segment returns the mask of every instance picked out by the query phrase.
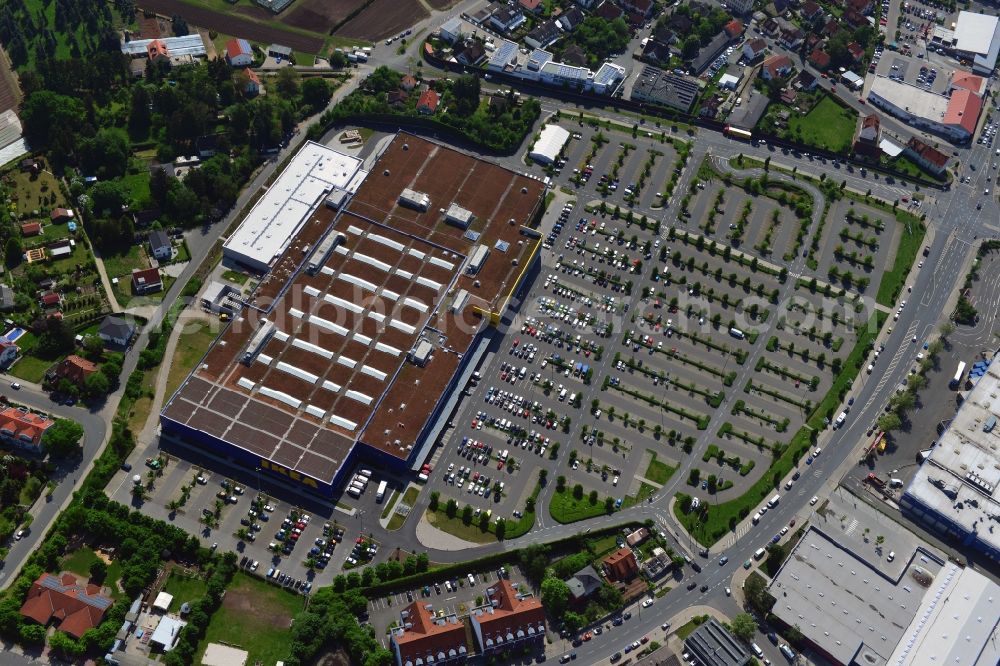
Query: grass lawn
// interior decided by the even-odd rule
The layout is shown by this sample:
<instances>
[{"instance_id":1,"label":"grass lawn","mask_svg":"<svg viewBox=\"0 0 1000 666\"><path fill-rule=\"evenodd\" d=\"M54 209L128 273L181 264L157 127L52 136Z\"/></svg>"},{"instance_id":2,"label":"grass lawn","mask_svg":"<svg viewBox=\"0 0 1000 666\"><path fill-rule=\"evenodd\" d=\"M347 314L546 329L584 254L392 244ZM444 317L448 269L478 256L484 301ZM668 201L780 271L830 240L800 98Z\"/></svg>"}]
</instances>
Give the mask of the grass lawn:
<instances>
[{"instance_id":1,"label":"grass lawn","mask_svg":"<svg viewBox=\"0 0 1000 666\"><path fill-rule=\"evenodd\" d=\"M679 639L683 641L688 637L704 622L698 620L701 618L695 618L675 630L675 632Z\"/></svg>"},{"instance_id":2,"label":"grass lawn","mask_svg":"<svg viewBox=\"0 0 1000 666\"><path fill-rule=\"evenodd\" d=\"M122 281L129 281L133 270L144 269L149 267L149 263L142 248L138 245L134 245L129 247L128 251L124 254L112 255L102 257L109 280L117 276Z\"/></svg>"},{"instance_id":3,"label":"grass lawn","mask_svg":"<svg viewBox=\"0 0 1000 666\"><path fill-rule=\"evenodd\" d=\"M661 461L657 460L657 454L651 451L652 457L644 475L645 478L657 484L664 485L676 469Z\"/></svg>"},{"instance_id":4,"label":"grass lawn","mask_svg":"<svg viewBox=\"0 0 1000 666\"><path fill-rule=\"evenodd\" d=\"M925 233L925 227L916 216L904 211L898 211L894 214L901 227L901 235L892 268L884 273L880 282L876 298L878 303L891 308L895 299L902 289L903 283L911 268L921 248Z\"/></svg>"},{"instance_id":5,"label":"grass lawn","mask_svg":"<svg viewBox=\"0 0 1000 666\"><path fill-rule=\"evenodd\" d=\"M22 487L18 499L18 503L24 506L30 507L41 493L46 486L41 480L34 476L29 476Z\"/></svg>"},{"instance_id":6,"label":"grass lawn","mask_svg":"<svg viewBox=\"0 0 1000 666\"><path fill-rule=\"evenodd\" d=\"M589 490L584 489L581 499L576 499L573 495L572 489L568 487L561 492L555 491L549 505L549 513L557 521L564 524L571 523L606 514L604 498L599 498L595 504L591 504L589 500Z\"/></svg>"},{"instance_id":7,"label":"grass lawn","mask_svg":"<svg viewBox=\"0 0 1000 666\"><path fill-rule=\"evenodd\" d=\"M289 631L293 617L303 609L303 597L242 573L237 573L227 591L221 606L212 616L194 663L200 663L207 645L213 642L223 642L249 651L248 664L258 662L270 666L281 660L288 658Z\"/></svg>"},{"instance_id":8,"label":"grass lawn","mask_svg":"<svg viewBox=\"0 0 1000 666\"><path fill-rule=\"evenodd\" d=\"M129 412L128 424L131 430L137 433L141 432L147 420L153 401L151 395L154 389L157 375L161 365L144 372L141 385L142 389L142 394L133 404Z\"/></svg>"},{"instance_id":9,"label":"grass lawn","mask_svg":"<svg viewBox=\"0 0 1000 666\"><path fill-rule=\"evenodd\" d=\"M131 199L138 207L150 201L151 197L149 182L149 174L145 172L130 174L126 175L120 179L122 183L128 190Z\"/></svg>"},{"instance_id":10,"label":"grass lawn","mask_svg":"<svg viewBox=\"0 0 1000 666\"><path fill-rule=\"evenodd\" d=\"M24 355L8 370L9 374L28 382L40 383L44 377L45 372L57 361L44 360L34 356Z\"/></svg>"},{"instance_id":11,"label":"grass lawn","mask_svg":"<svg viewBox=\"0 0 1000 666\"><path fill-rule=\"evenodd\" d=\"M36 176L16 170L11 172L9 176L12 180L12 188L18 212L30 212L44 208L65 207L66 202L53 175L46 171L42 171ZM44 216L43 222L48 222L48 216ZM55 193L54 203L52 197Z\"/></svg>"},{"instance_id":12,"label":"grass lawn","mask_svg":"<svg viewBox=\"0 0 1000 666\"><path fill-rule=\"evenodd\" d=\"M71 572L86 579L90 577L90 566L100 559L93 550L85 547L71 553L60 562L60 570ZM111 596L118 601L124 596L118 589L116 584L121 576L121 566L113 560L107 569L107 574L102 584L111 590Z\"/></svg>"},{"instance_id":13,"label":"grass lawn","mask_svg":"<svg viewBox=\"0 0 1000 666\"><path fill-rule=\"evenodd\" d=\"M222 274L222 278L235 284L244 285L249 279L248 275L231 270L227 270Z\"/></svg>"},{"instance_id":14,"label":"grass lawn","mask_svg":"<svg viewBox=\"0 0 1000 666\"><path fill-rule=\"evenodd\" d=\"M420 489L416 487L409 487L402 496L401 503L406 505L413 506L419 494ZM405 522L409 515L403 516L398 513L394 513L390 519L386 529L391 530L395 530L400 528Z\"/></svg>"},{"instance_id":15,"label":"grass lawn","mask_svg":"<svg viewBox=\"0 0 1000 666\"><path fill-rule=\"evenodd\" d=\"M207 589L205 581L196 577L190 577L176 573L171 573L163 590L174 596L170 606L169 610L173 612L179 611L182 604L186 602L193 602L204 596Z\"/></svg>"},{"instance_id":16,"label":"grass lawn","mask_svg":"<svg viewBox=\"0 0 1000 666\"><path fill-rule=\"evenodd\" d=\"M496 541L495 536L488 531L484 532L479 526L478 522L475 518L470 524L466 525L461 517L461 512L453 518L449 518L443 510L436 512L428 510L426 514L431 525L447 533L469 542L481 544L492 543ZM390 521L390 530L392 526Z\"/></svg>"},{"instance_id":17,"label":"grass lawn","mask_svg":"<svg viewBox=\"0 0 1000 666\"><path fill-rule=\"evenodd\" d=\"M166 386L165 399L172 395L177 388L203 356L217 335L207 323L197 324L186 324L180 335L170 367Z\"/></svg>"},{"instance_id":18,"label":"grass lawn","mask_svg":"<svg viewBox=\"0 0 1000 666\"><path fill-rule=\"evenodd\" d=\"M842 151L852 142L858 114L841 106L826 95L806 116L792 114L788 121L790 133L795 137L799 137L805 143L834 151Z\"/></svg>"},{"instance_id":19,"label":"grass lawn","mask_svg":"<svg viewBox=\"0 0 1000 666\"><path fill-rule=\"evenodd\" d=\"M52 274L57 274L70 272L75 270L78 265L82 265L87 263L92 255L82 242L77 242L69 256L48 262L46 271Z\"/></svg>"}]
</instances>

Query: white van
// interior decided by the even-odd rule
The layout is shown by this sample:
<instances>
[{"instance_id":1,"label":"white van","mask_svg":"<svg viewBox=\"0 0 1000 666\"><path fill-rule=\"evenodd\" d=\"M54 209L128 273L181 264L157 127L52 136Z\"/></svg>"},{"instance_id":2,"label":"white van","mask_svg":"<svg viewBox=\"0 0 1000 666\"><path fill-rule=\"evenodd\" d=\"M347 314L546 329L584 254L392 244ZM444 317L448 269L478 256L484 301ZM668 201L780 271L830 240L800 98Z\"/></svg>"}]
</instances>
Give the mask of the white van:
<instances>
[{"instance_id":1,"label":"white van","mask_svg":"<svg viewBox=\"0 0 1000 666\"><path fill-rule=\"evenodd\" d=\"M764 654L762 650L756 643L751 643L751 647L755 655L759 658L763 658Z\"/></svg>"},{"instance_id":2,"label":"white van","mask_svg":"<svg viewBox=\"0 0 1000 666\"><path fill-rule=\"evenodd\" d=\"M769 508L773 508L778 505L778 504L780 500L780 495L776 495L771 498L768 502L768 506Z\"/></svg>"},{"instance_id":3,"label":"white van","mask_svg":"<svg viewBox=\"0 0 1000 666\"><path fill-rule=\"evenodd\" d=\"M758 512L754 514L752 518L752 522L753 524L757 524L761 518L761 514Z\"/></svg>"},{"instance_id":4,"label":"white van","mask_svg":"<svg viewBox=\"0 0 1000 666\"><path fill-rule=\"evenodd\" d=\"M565 401L567 395L567 391L564 387L560 392L558 397L559 401Z\"/></svg>"},{"instance_id":5,"label":"white van","mask_svg":"<svg viewBox=\"0 0 1000 666\"><path fill-rule=\"evenodd\" d=\"M891 478L888 485L892 488L898 488L903 486L903 480L898 478Z\"/></svg>"},{"instance_id":6,"label":"white van","mask_svg":"<svg viewBox=\"0 0 1000 666\"><path fill-rule=\"evenodd\" d=\"M568 400L572 404L575 400L577 396L577 394L575 393L573 393L569 395Z\"/></svg>"},{"instance_id":7,"label":"white van","mask_svg":"<svg viewBox=\"0 0 1000 666\"><path fill-rule=\"evenodd\" d=\"M763 558L766 552L764 548L759 548L754 554L753 556L755 560L759 560Z\"/></svg>"},{"instance_id":8,"label":"white van","mask_svg":"<svg viewBox=\"0 0 1000 666\"><path fill-rule=\"evenodd\" d=\"M838 416L834 423L834 429L840 428L844 423L846 419L847 415L847 411L842 411Z\"/></svg>"}]
</instances>

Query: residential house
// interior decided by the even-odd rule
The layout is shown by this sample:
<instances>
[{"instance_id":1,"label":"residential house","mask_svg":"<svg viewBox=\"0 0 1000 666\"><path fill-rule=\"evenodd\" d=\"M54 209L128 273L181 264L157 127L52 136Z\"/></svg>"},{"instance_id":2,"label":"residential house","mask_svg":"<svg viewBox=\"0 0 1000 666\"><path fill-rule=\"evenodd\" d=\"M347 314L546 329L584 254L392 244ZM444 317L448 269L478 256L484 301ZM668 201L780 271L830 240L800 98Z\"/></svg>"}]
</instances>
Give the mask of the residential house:
<instances>
[{"instance_id":1,"label":"residential house","mask_svg":"<svg viewBox=\"0 0 1000 666\"><path fill-rule=\"evenodd\" d=\"M603 563L604 567L609 579L618 582L626 582L635 577L638 573L638 563L632 550L627 547L623 547L604 558Z\"/></svg>"},{"instance_id":2,"label":"residential house","mask_svg":"<svg viewBox=\"0 0 1000 666\"><path fill-rule=\"evenodd\" d=\"M449 44L453 44L462 40L464 36L464 23L460 17L453 17L444 23L439 30L441 40Z\"/></svg>"},{"instance_id":3,"label":"residential house","mask_svg":"<svg viewBox=\"0 0 1000 666\"><path fill-rule=\"evenodd\" d=\"M749 62L754 62L763 57L767 49L767 44L765 40L761 38L754 38L746 41L743 45L743 54L745 59Z\"/></svg>"},{"instance_id":4,"label":"residential house","mask_svg":"<svg viewBox=\"0 0 1000 666\"><path fill-rule=\"evenodd\" d=\"M650 534L649 530L644 526L633 531L626 536L626 544L629 548L633 548L639 545L649 538Z\"/></svg>"},{"instance_id":5,"label":"residential house","mask_svg":"<svg viewBox=\"0 0 1000 666\"><path fill-rule=\"evenodd\" d=\"M788 106L793 106L797 98L797 92L792 88L785 88L781 90L779 97L782 103Z\"/></svg>"},{"instance_id":6,"label":"residential house","mask_svg":"<svg viewBox=\"0 0 1000 666\"><path fill-rule=\"evenodd\" d=\"M8 284L0 284L0 311L7 311L13 309L16 304L16 298L14 290Z\"/></svg>"},{"instance_id":7,"label":"residential house","mask_svg":"<svg viewBox=\"0 0 1000 666\"><path fill-rule=\"evenodd\" d=\"M18 346L13 342L5 340L0 340L0 369L7 369L13 362L17 358L20 351Z\"/></svg>"},{"instance_id":8,"label":"residential house","mask_svg":"<svg viewBox=\"0 0 1000 666\"><path fill-rule=\"evenodd\" d=\"M19 168L22 173L38 173L40 166L39 167L40 162L30 158L25 158L19 162Z\"/></svg>"},{"instance_id":9,"label":"residential house","mask_svg":"<svg viewBox=\"0 0 1000 666\"><path fill-rule=\"evenodd\" d=\"M0 412L0 439L9 444L30 450L36 453L41 453L42 447L42 441L45 431L55 423L37 414L14 407L9 407Z\"/></svg>"},{"instance_id":10,"label":"residential house","mask_svg":"<svg viewBox=\"0 0 1000 666\"><path fill-rule=\"evenodd\" d=\"M245 67L253 64L254 57L253 50L250 44L247 40L241 38L239 39L231 39L226 42L226 60L231 67Z\"/></svg>"},{"instance_id":11,"label":"residential house","mask_svg":"<svg viewBox=\"0 0 1000 666\"><path fill-rule=\"evenodd\" d=\"M789 75L793 70L793 64L790 58L783 54L775 54L765 59L761 68L761 77L765 80L775 80Z\"/></svg>"},{"instance_id":12,"label":"residential house","mask_svg":"<svg viewBox=\"0 0 1000 666\"><path fill-rule=\"evenodd\" d=\"M593 15L608 21L612 21L624 15L624 11L617 5L608 0L607 0L593 11Z\"/></svg>"},{"instance_id":13,"label":"residential house","mask_svg":"<svg viewBox=\"0 0 1000 666\"><path fill-rule=\"evenodd\" d=\"M149 233L148 240L151 254L156 259L161 261L171 259L172 255L172 244L170 238L166 232L157 228Z\"/></svg>"},{"instance_id":14,"label":"residential house","mask_svg":"<svg viewBox=\"0 0 1000 666\"><path fill-rule=\"evenodd\" d=\"M777 21L772 18L768 18L761 25L761 31L768 37L773 38L777 37L781 29Z\"/></svg>"},{"instance_id":15,"label":"residential house","mask_svg":"<svg viewBox=\"0 0 1000 666\"><path fill-rule=\"evenodd\" d=\"M200 135L195 142L195 150L200 159L207 159L215 155L218 150L218 139L220 135L216 134Z\"/></svg>"},{"instance_id":16,"label":"residential house","mask_svg":"<svg viewBox=\"0 0 1000 666\"><path fill-rule=\"evenodd\" d=\"M146 268L148 269L133 270L131 275L132 293L135 295L142 295L157 292L162 290L163 286L161 277L157 268Z\"/></svg>"},{"instance_id":17,"label":"residential house","mask_svg":"<svg viewBox=\"0 0 1000 666\"><path fill-rule=\"evenodd\" d=\"M43 308L51 308L60 306L62 302L62 296L57 292L48 291L42 294L39 299L39 305Z\"/></svg>"},{"instance_id":18,"label":"residential house","mask_svg":"<svg viewBox=\"0 0 1000 666\"><path fill-rule=\"evenodd\" d=\"M566 64L578 67L586 66L587 62L587 57L585 52L578 44L571 44L562 52L561 61Z\"/></svg>"},{"instance_id":19,"label":"residential house","mask_svg":"<svg viewBox=\"0 0 1000 666\"><path fill-rule=\"evenodd\" d=\"M935 175L940 176L944 174L948 159L948 156L915 137L911 137L903 150L903 154L913 160L922 168Z\"/></svg>"},{"instance_id":20,"label":"residential house","mask_svg":"<svg viewBox=\"0 0 1000 666\"><path fill-rule=\"evenodd\" d=\"M526 22L526 18L523 13L519 9L503 6L491 15L490 20L490 24L498 31L502 33L507 34L516 30Z\"/></svg>"},{"instance_id":21,"label":"residential house","mask_svg":"<svg viewBox=\"0 0 1000 666\"><path fill-rule=\"evenodd\" d=\"M836 35L842 29L839 22L836 18L830 18L822 28L822 34L824 38L828 39Z\"/></svg>"},{"instance_id":22,"label":"residential house","mask_svg":"<svg viewBox=\"0 0 1000 666\"><path fill-rule=\"evenodd\" d=\"M261 88L261 81L258 75L252 69L248 68L241 73L240 80L243 92L248 97L254 97L260 94Z\"/></svg>"},{"instance_id":23,"label":"residential house","mask_svg":"<svg viewBox=\"0 0 1000 666\"><path fill-rule=\"evenodd\" d=\"M558 26L556 20L549 20L539 24L525 36L524 41L526 44L536 49L544 49L561 37L562 32Z\"/></svg>"},{"instance_id":24,"label":"residential house","mask_svg":"<svg viewBox=\"0 0 1000 666\"><path fill-rule=\"evenodd\" d=\"M726 24L723 29L730 40L735 40L742 36L744 29L743 23L737 19L733 19Z\"/></svg>"},{"instance_id":25,"label":"residential house","mask_svg":"<svg viewBox=\"0 0 1000 666\"><path fill-rule=\"evenodd\" d=\"M87 378L98 371L97 365L88 360L76 355L69 355L50 369L46 374L46 380L51 383L55 383L58 380L65 379L75 385L82 386Z\"/></svg>"},{"instance_id":26,"label":"residential house","mask_svg":"<svg viewBox=\"0 0 1000 666\"><path fill-rule=\"evenodd\" d=\"M291 59L293 51L291 47L278 44L270 44L267 51L269 57L280 58L287 60Z\"/></svg>"},{"instance_id":27,"label":"residential house","mask_svg":"<svg viewBox=\"0 0 1000 666\"><path fill-rule=\"evenodd\" d=\"M600 0L574 0L575 3L584 9L590 10L599 4Z\"/></svg>"},{"instance_id":28,"label":"residential house","mask_svg":"<svg viewBox=\"0 0 1000 666\"><path fill-rule=\"evenodd\" d=\"M416 108L420 113L430 115L435 114L439 101L439 96L437 92L431 89L424 90L418 99Z\"/></svg>"},{"instance_id":29,"label":"residential house","mask_svg":"<svg viewBox=\"0 0 1000 666\"><path fill-rule=\"evenodd\" d=\"M538 13L544 8L543 5L542 0L518 0L518 5L522 10L533 13Z\"/></svg>"},{"instance_id":30,"label":"residential house","mask_svg":"<svg viewBox=\"0 0 1000 666\"><path fill-rule=\"evenodd\" d=\"M810 52L818 47L822 46L823 37L813 32L807 34L802 47L802 52Z\"/></svg>"},{"instance_id":31,"label":"residential house","mask_svg":"<svg viewBox=\"0 0 1000 666\"><path fill-rule=\"evenodd\" d=\"M466 633L466 625L453 612L441 618L435 615L430 604L424 601L415 601L400 612L400 624L389 632L390 650L393 654L396 666L404 666L416 664L443 664L464 663L468 656Z\"/></svg>"},{"instance_id":32,"label":"residential house","mask_svg":"<svg viewBox=\"0 0 1000 666\"><path fill-rule=\"evenodd\" d=\"M868 19L862 14L852 9L848 9L844 14L842 19L853 28L857 28L869 25Z\"/></svg>"},{"instance_id":33,"label":"residential house","mask_svg":"<svg viewBox=\"0 0 1000 666\"><path fill-rule=\"evenodd\" d=\"M867 15L871 13L874 7L874 3L873 0L847 0L843 3L846 10L850 10L862 15Z\"/></svg>"},{"instance_id":34,"label":"residential house","mask_svg":"<svg viewBox=\"0 0 1000 666\"><path fill-rule=\"evenodd\" d=\"M640 59L646 62L651 62L655 64L665 64L669 62L673 54L673 50L669 43L656 38L650 38L643 49ZM565 53L562 59L566 60Z\"/></svg>"},{"instance_id":35,"label":"residential house","mask_svg":"<svg viewBox=\"0 0 1000 666\"><path fill-rule=\"evenodd\" d=\"M162 214L160 209L153 208L132 212L133 221L136 227L143 228L148 226L159 219Z\"/></svg>"},{"instance_id":36,"label":"residential house","mask_svg":"<svg viewBox=\"0 0 1000 666\"><path fill-rule=\"evenodd\" d=\"M398 90L392 90L386 93L386 101L390 106L397 107L403 106L408 98L408 95L406 91L397 89Z\"/></svg>"},{"instance_id":37,"label":"residential house","mask_svg":"<svg viewBox=\"0 0 1000 666\"><path fill-rule=\"evenodd\" d=\"M640 15L645 19L651 18L655 5L653 0L620 0L620 4L626 12L633 13Z\"/></svg>"},{"instance_id":38,"label":"residential house","mask_svg":"<svg viewBox=\"0 0 1000 666\"><path fill-rule=\"evenodd\" d=\"M136 332L135 324L131 320L115 315L108 315L102 321L98 330L98 337L106 344L115 345L119 347L126 347L134 336Z\"/></svg>"},{"instance_id":39,"label":"residential house","mask_svg":"<svg viewBox=\"0 0 1000 666\"><path fill-rule=\"evenodd\" d=\"M748 15L752 11L754 4L754 0L728 0L727 5L730 11L737 15L744 16Z\"/></svg>"},{"instance_id":40,"label":"residential house","mask_svg":"<svg viewBox=\"0 0 1000 666\"><path fill-rule=\"evenodd\" d=\"M101 594L101 587L91 584L83 585L78 583L75 576L68 573L60 577L44 572L32 585L20 610L21 615L46 627L53 620L58 621L58 629L78 640L89 630L98 626L113 603L112 599Z\"/></svg>"},{"instance_id":41,"label":"residential house","mask_svg":"<svg viewBox=\"0 0 1000 666\"><path fill-rule=\"evenodd\" d=\"M822 71L829 68L831 61L830 55L822 49L815 49L810 54L808 60L813 66Z\"/></svg>"},{"instance_id":42,"label":"residential house","mask_svg":"<svg viewBox=\"0 0 1000 666\"><path fill-rule=\"evenodd\" d=\"M73 221L75 218L75 214L73 210L65 208L54 208L50 214L50 220L54 223L59 223Z\"/></svg>"},{"instance_id":43,"label":"residential house","mask_svg":"<svg viewBox=\"0 0 1000 666\"><path fill-rule=\"evenodd\" d=\"M588 565L577 572L569 579L566 582L570 592L572 601L579 603L583 602L602 587L603 582L599 573L592 566Z\"/></svg>"},{"instance_id":44,"label":"residential house","mask_svg":"<svg viewBox=\"0 0 1000 666\"><path fill-rule=\"evenodd\" d=\"M801 6L799 13L802 19L811 23L817 20L823 16L823 10L821 6L812 0L806 0Z\"/></svg>"},{"instance_id":45,"label":"residential house","mask_svg":"<svg viewBox=\"0 0 1000 666\"><path fill-rule=\"evenodd\" d=\"M36 221L22 224L20 228L22 237L30 237L40 235L42 230L40 222Z\"/></svg>"},{"instance_id":46,"label":"residential house","mask_svg":"<svg viewBox=\"0 0 1000 666\"><path fill-rule=\"evenodd\" d=\"M579 7L574 6L560 15L557 19L557 23L562 30L566 32L571 32L583 22L585 15Z\"/></svg>"},{"instance_id":47,"label":"residential house","mask_svg":"<svg viewBox=\"0 0 1000 666\"><path fill-rule=\"evenodd\" d=\"M855 62L860 62L863 58L865 54L865 49L859 43L855 42L850 42L846 47L847 51Z\"/></svg>"},{"instance_id":48,"label":"residential house","mask_svg":"<svg viewBox=\"0 0 1000 666\"><path fill-rule=\"evenodd\" d=\"M482 44L475 40L471 40L462 47L456 50L455 55L457 63L467 66L475 66L485 59L485 50Z\"/></svg>"},{"instance_id":49,"label":"residential house","mask_svg":"<svg viewBox=\"0 0 1000 666\"><path fill-rule=\"evenodd\" d=\"M480 650L488 660L497 653L508 652L519 654L528 649L538 649L544 645L545 630L545 613L541 601L530 593L515 588L508 579L501 579L492 588L488 589L484 605L471 611L469 618L470 627Z\"/></svg>"},{"instance_id":50,"label":"residential house","mask_svg":"<svg viewBox=\"0 0 1000 666\"><path fill-rule=\"evenodd\" d=\"M861 155L874 158L879 157L880 127L880 120L877 114L872 113L862 119L859 130L854 143L854 153Z\"/></svg>"},{"instance_id":51,"label":"residential house","mask_svg":"<svg viewBox=\"0 0 1000 666\"><path fill-rule=\"evenodd\" d=\"M797 77L795 83L795 87L802 92L809 92L815 89L818 84L817 78L812 74L806 70L802 70Z\"/></svg>"},{"instance_id":52,"label":"residential house","mask_svg":"<svg viewBox=\"0 0 1000 666\"><path fill-rule=\"evenodd\" d=\"M402 89L408 92L413 90L418 84L418 81L411 74L407 74L402 77L400 85Z\"/></svg>"},{"instance_id":53,"label":"residential house","mask_svg":"<svg viewBox=\"0 0 1000 666\"><path fill-rule=\"evenodd\" d=\"M792 27L781 30L780 33L779 43L786 48L790 50L797 50L802 44L806 35L801 29Z\"/></svg>"}]
</instances>

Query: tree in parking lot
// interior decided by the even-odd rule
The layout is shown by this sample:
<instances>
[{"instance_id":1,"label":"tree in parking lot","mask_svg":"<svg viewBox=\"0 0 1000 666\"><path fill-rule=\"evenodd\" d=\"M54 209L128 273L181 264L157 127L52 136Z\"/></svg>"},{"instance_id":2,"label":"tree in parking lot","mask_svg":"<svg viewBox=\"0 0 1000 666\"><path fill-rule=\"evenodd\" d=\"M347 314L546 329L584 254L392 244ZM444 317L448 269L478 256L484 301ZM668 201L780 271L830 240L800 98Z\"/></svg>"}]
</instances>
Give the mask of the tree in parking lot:
<instances>
[{"instance_id":1,"label":"tree in parking lot","mask_svg":"<svg viewBox=\"0 0 1000 666\"><path fill-rule=\"evenodd\" d=\"M457 514L458 507L457 502L453 499L449 497L446 507L446 513L449 518L454 518Z\"/></svg>"},{"instance_id":2,"label":"tree in parking lot","mask_svg":"<svg viewBox=\"0 0 1000 666\"><path fill-rule=\"evenodd\" d=\"M730 624L730 628L733 634L745 641L751 641L756 633L757 625L752 616L748 613L740 613L733 618Z\"/></svg>"},{"instance_id":3,"label":"tree in parking lot","mask_svg":"<svg viewBox=\"0 0 1000 666\"><path fill-rule=\"evenodd\" d=\"M486 512L482 512L479 517L479 527L481 531L485 532L488 530L489 522L489 516Z\"/></svg>"},{"instance_id":4,"label":"tree in parking lot","mask_svg":"<svg viewBox=\"0 0 1000 666\"><path fill-rule=\"evenodd\" d=\"M506 527L506 521L502 518L498 518L495 525L495 534L497 539L502 541L504 539Z\"/></svg>"},{"instance_id":5,"label":"tree in parking lot","mask_svg":"<svg viewBox=\"0 0 1000 666\"><path fill-rule=\"evenodd\" d=\"M437 511L440 497L440 493L437 491L433 491L430 496L429 507L430 511Z\"/></svg>"},{"instance_id":6,"label":"tree in parking lot","mask_svg":"<svg viewBox=\"0 0 1000 666\"><path fill-rule=\"evenodd\" d=\"M462 517L463 522L467 525L471 524L473 519L473 509L470 505L466 505L463 510Z\"/></svg>"},{"instance_id":7,"label":"tree in parking lot","mask_svg":"<svg viewBox=\"0 0 1000 666\"><path fill-rule=\"evenodd\" d=\"M574 485L573 492L573 497L578 500L583 499L584 490L582 484L579 483Z\"/></svg>"},{"instance_id":8,"label":"tree in parking lot","mask_svg":"<svg viewBox=\"0 0 1000 666\"><path fill-rule=\"evenodd\" d=\"M589 501L591 505L596 505L599 498L597 490L592 490L589 495Z\"/></svg>"},{"instance_id":9,"label":"tree in parking lot","mask_svg":"<svg viewBox=\"0 0 1000 666\"><path fill-rule=\"evenodd\" d=\"M563 475L559 475L557 478L557 482L556 489L558 492L562 492L565 488L566 481L566 477Z\"/></svg>"},{"instance_id":10,"label":"tree in parking lot","mask_svg":"<svg viewBox=\"0 0 1000 666\"><path fill-rule=\"evenodd\" d=\"M607 514L613 513L614 509L614 499L611 497L606 497L605 502L605 510Z\"/></svg>"}]
</instances>

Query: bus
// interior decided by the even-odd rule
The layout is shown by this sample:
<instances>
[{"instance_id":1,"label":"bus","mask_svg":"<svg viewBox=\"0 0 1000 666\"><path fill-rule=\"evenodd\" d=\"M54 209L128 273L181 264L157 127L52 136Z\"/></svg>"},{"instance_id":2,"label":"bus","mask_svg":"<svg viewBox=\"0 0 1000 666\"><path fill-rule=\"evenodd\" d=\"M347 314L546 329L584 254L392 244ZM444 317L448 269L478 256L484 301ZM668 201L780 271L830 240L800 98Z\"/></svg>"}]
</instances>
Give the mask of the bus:
<instances>
[{"instance_id":1,"label":"bus","mask_svg":"<svg viewBox=\"0 0 1000 666\"><path fill-rule=\"evenodd\" d=\"M726 125L724 131L730 138L739 139L749 141L752 139L752 132L748 130L732 126L733 125Z\"/></svg>"},{"instance_id":2,"label":"bus","mask_svg":"<svg viewBox=\"0 0 1000 666\"><path fill-rule=\"evenodd\" d=\"M955 389L959 388L966 369L966 362L962 361L958 365L955 376L953 378L950 383L950 388Z\"/></svg>"}]
</instances>

